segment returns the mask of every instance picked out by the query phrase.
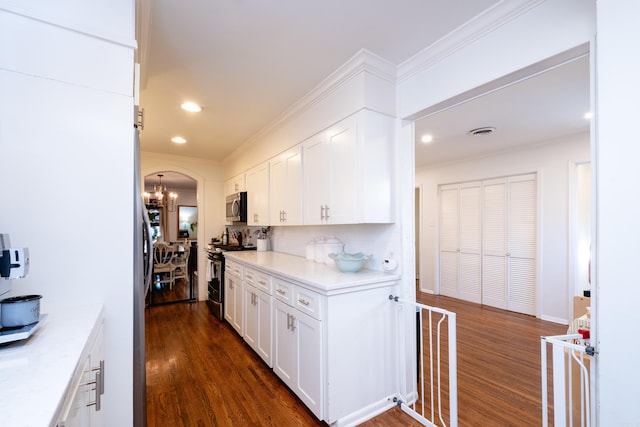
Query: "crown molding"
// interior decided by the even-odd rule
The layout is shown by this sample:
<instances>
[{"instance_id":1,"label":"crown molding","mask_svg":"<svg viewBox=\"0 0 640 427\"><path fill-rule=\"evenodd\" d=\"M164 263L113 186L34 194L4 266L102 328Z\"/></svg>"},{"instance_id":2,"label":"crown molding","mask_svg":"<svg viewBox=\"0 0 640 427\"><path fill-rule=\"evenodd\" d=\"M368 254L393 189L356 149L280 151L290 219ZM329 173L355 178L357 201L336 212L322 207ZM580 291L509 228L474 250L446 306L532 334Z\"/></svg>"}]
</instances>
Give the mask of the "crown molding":
<instances>
[{"instance_id":1,"label":"crown molding","mask_svg":"<svg viewBox=\"0 0 640 427\"><path fill-rule=\"evenodd\" d=\"M140 90L146 89L147 79L148 75L146 66L148 55L150 49L151 9L151 0L137 0L135 5L136 15L135 17L136 21L135 31L136 33L137 49L135 53L135 61L139 64L141 64L140 75Z\"/></svg>"},{"instance_id":2,"label":"crown molding","mask_svg":"<svg viewBox=\"0 0 640 427\"><path fill-rule=\"evenodd\" d=\"M98 25L94 23L89 24L81 19L81 17L74 17L62 8L58 8L61 13L49 14L45 13L36 6L26 2L17 0L2 0L0 6L0 10L61 28L111 43L134 49L138 47L135 39L124 37L120 34L116 34L112 29L104 25Z\"/></svg>"},{"instance_id":3,"label":"crown molding","mask_svg":"<svg viewBox=\"0 0 640 427\"><path fill-rule=\"evenodd\" d=\"M467 46L534 8L545 2L547 0L502 0L449 33L407 60L398 65L397 81L399 82L410 78L457 51Z\"/></svg>"}]
</instances>

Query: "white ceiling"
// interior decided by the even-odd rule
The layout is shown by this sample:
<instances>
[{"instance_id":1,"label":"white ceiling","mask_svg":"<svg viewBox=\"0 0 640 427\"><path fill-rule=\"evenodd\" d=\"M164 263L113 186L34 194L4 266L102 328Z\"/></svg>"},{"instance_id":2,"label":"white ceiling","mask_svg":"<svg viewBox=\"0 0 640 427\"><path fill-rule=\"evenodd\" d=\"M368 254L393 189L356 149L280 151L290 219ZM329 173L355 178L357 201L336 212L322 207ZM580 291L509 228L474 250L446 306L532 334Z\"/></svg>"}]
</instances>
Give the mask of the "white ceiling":
<instances>
[{"instance_id":1,"label":"white ceiling","mask_svg":"<svg viewBox=\"0 0 640 427\"><path fill-rule=\"evenodd\" d=\"M544 143L568 135L589 131L590 122L583 116L590 110L589 85L589 56L583 56L507 87L467 101L454 107L415 121L416 151L415 162L417 168L452 162L456 160L479 157L521 146ZM493 134L478 136L470 135L468 131L483 127L495 127ZM427 144L420 142L421 136L428 133L434 137L433 142Z\"/></svg>"},{"instance_id":2,"label":"white ceiling","mask_svg":"<svg viewBox=\"0 0 640 427\"><path fill-rule=\"evenodd\" d=\"M145 151L222 160L237 147L266 126L360 50L364 48L396 64L401 63L499 1L491 0L327 0L320 1L268 0L138 0L138 23L139 59L142 74L140 100L145 112L145 127L141 135L141 149ZM179 105L188 99L202 105L203 111L196 114L183 112ZM182 145L171 143L170 138L177 135L183 136L188 142Z\"/></svg>"},{"instance_id":3,"label":"white ceiling","mask_svg":"<svg viewBox=\"0 0 640 427\"><path fill-rule=\"evenodd\" d=\"M326 0L317 2L294 0L209 0L138 0L138 60L141 64L141 106L145 111L145 127L141 135L141 149L145 151L222 161L235 149L269 124L363 47L398 65L501 0ZM428 129L436 138L429 146L416 143L416 166L449 162L455 158L480 156L485 152L503 150L514 144L530 144L589 129L582 115L589 109L588 62L585 58L415 122L417 138ZM492 136L471 138L465 133L471 128L493 125L497 130ZM183 101L195 101L204 107L201 113L188 113L179 109ZM187 144L175 144L169 140L177 134L187 139Z\"/></svg>"}]
</instances>

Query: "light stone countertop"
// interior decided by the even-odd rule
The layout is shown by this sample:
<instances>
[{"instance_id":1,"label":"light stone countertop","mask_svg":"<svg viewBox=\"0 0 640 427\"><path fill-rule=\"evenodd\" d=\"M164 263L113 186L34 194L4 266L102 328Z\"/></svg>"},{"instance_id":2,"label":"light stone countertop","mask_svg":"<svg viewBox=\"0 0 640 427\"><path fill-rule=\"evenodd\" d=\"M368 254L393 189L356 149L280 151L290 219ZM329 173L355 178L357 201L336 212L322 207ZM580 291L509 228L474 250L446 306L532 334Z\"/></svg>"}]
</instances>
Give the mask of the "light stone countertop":
<instances>
[{"instance_id":1,"label":"light stone countertop","mask_svg":"<svg viewBox=\"0 0 640 427\"><path fill-rule=\"evenodd\" d=\"M0 346L0 426L25 427L38 427L49 426L54 420L70 383L80 363L89 352L88 345L95 337L103 320L103 309L101 305L86 305L47 313L47 317L33 334L28 339Z\"/></svg>"},{"instance_id":2,"label":"light stone countertop","mask_svg":"<svg viewBox=\"0 0 640 427\"><path fill-rule=\"evenodd\" d=\"M261 252L253 251L224 251L225 258L247 264L290 280L307 285L327 295L346 292L374 285L388 284L388 282L401 280L400 274L383 272L366 269L353 273L343 273L336 266L313 262L301 257L278 252L268 251Z\"/></svg>"}]
</instances>

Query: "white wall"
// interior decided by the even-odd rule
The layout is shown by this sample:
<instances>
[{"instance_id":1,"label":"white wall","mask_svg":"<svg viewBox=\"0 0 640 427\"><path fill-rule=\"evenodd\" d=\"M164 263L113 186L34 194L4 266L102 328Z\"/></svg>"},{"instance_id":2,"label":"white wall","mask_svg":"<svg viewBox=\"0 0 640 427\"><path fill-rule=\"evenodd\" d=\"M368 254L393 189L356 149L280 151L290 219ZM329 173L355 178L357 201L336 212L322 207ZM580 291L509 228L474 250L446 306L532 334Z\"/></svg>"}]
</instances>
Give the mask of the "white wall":
<instances>
[{"instance_id":1,"label":"white wall","mask_svg":"<svg viewBox=\"0 0 640 427\"><path fill-rule=\"evenodd\" d=\"M538 299L538 316L544 319L567 324L571 318L571 298L574 292L568 281L569 239L569 184L570 164L589 161L590 153L589 134L580 134L482 158L478 158L438 167L427 168L416 171L416 185L423 188L422 215L421 221L423 226L420 245L422 256L420 260L422 274L420 282L421 289L430 292L437 291L438 241L438 185L443 184L478 180L532 172L538 172L539 206L539 220Z\"/></svg>"},{"instance_id":2,"label":"white wall","mask_svg":"<svg viewBox=\"0 0 640 427\"><path fill-rule=\"evenodd\" d=\"M339 239L344 245L344 251L351 253L361 252L373 255L372 259L368 261L365 268L382 271L382 262L384 258L390 257L400 261L399 244L400 237L397 227L393 224L361 224L357 225L337 225L282 227L273 227L271 239L271 249L275 251L305 257L305 251L306 245L309 241L332 237Z\"/></svg>"},{"instance_id":3,"label":"white wall","mask_svg":"<svg viewBox=\"0 0 640 427\"><path fill-rule=\"evenodd\" d=\"M142 177L165 171L176 171L193 178L197 183L198 227L197 231L198 245L198 271L203 273L198 275L198 282L197 299L202 301L207 299L207 287L204 273L206 269L206 246L214 236L218 236L223 231L225 222L224 199L224 186L223 167L217 162L187 157L171 156L147 152L141 152L141 173Z\"/></svg>"},{"instance_id":4,"label":"white wall","mask_svg":"<svg viewBox=\"0 0 640 427\"><path fill-rule=\"evenodd\" d=\"M597 378L599 382L598 397L600 416L597 424L603 426L640 426L640 412L638 408L638 385L640 381L638 366L638 345L635 339L634 326L640 324L638 269L640 254L640 202L637 197L640 169L637 164L640 157L637 132L637 119L640 115L640 86L637 79L640 74L640 58L635 54L640 48L640 27L637 22L640 15L640 1L598 0L597 90L596 127L597 137L595 150L596 206L597 249L595 267L596 292L595 311L598 357Z\"/></svg>"},{"instance_id":5,"label":"white wall","mask_svg":"<svg viewBox=\"0 0 640 427\"><path fill-rule=\"evenodd\" d=\"M51 314L89 303L102 303L104 307L104 345L106 368L104 403L105 425L132 426L133 294L133 98L133 1L93 1L90 9L72 1L44 2L0 2L0 143L2 195L0 231L10 233L13 245L30 247L30 275L13 283L13 294L42 294L42 312Z\"/></svg>"}]
</instances>

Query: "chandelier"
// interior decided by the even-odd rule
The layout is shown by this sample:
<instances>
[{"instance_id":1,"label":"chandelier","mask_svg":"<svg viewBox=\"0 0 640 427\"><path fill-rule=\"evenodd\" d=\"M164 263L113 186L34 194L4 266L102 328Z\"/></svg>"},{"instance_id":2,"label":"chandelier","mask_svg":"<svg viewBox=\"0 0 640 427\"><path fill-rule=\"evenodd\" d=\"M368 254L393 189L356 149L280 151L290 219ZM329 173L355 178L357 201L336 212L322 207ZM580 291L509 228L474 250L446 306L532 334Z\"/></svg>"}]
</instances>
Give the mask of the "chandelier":
<instances>
[{"instance_id":1,"label":"chandelier","mask_svg":"<svg viewBox=\"0 0 640 427\"><path fill-rule=\"evenodd\" d=\"M144 194L147 204L153 204L159 208L167 206L168 211L173 212L176 208L176 204L178 195L174 192L167 192L167 187L162 182L163 174L158 174L158 184L154 186L153 194L146 192Z\"/></svg>"}]
</instances>

